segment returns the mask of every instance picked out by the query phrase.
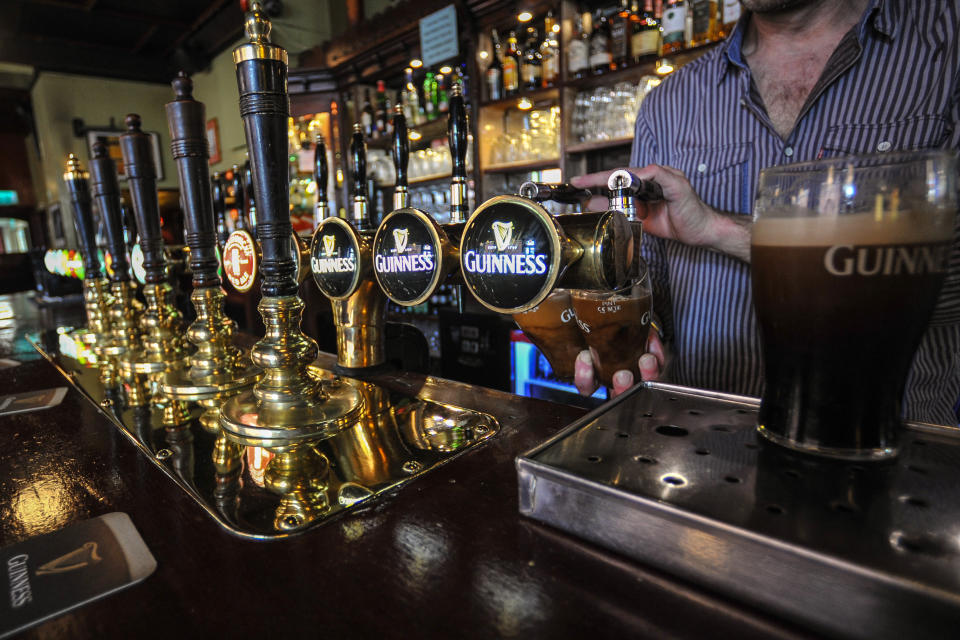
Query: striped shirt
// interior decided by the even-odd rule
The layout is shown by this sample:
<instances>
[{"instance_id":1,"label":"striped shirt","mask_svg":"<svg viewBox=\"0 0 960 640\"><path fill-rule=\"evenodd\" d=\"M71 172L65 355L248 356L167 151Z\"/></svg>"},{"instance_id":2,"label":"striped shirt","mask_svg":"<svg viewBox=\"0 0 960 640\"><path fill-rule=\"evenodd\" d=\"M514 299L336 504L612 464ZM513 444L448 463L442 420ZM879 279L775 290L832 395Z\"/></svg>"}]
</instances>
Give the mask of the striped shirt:
<instances>
[{"instance_id":1,"label":"striped shirt","mask_svg":"<svg viewBox=\"0 0 960 640\"><path fill-rule=\"evenodd\" d=\"M740 51L749 15L743 17L727 40L670 76L643 101L637 117L631 167L655 163L683 170L704 203L730 213L751 214L758 174L763 167L847 154L913 149L960 148L960 0L873 0L857 25L842 39L806 102L792 132L785 141L775 132ZM762 392L762 371L757 322L753 307L749 265L714 251L648 236L643 244L654 282L654 302L675 355L669 376L673 382L696 387L757 396ZM949 272L936 309L911 370L904 399L904 414L912 419L943 424L957 424L957 404L960 397L960 238L959 229L951 252Z\"/></svg>"}]
</instances>

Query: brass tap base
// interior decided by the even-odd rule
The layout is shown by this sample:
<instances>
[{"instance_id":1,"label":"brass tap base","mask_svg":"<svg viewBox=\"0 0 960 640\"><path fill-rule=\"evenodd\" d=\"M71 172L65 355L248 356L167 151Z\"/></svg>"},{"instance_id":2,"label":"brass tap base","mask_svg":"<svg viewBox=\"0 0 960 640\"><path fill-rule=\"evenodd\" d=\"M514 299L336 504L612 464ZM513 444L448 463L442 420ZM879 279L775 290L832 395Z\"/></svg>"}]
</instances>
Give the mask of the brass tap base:
<instances>
[{"instance_id":1,"label":"brass tap base","mask_svg":"<svg viewBox=\"0 0 960 640\"><path fill-rule=\"evenodd\" d=\"M108 314L111 338L102 350L110 358L119 358L136 349L139 344L140 336L139 322L142 311L141 305L134 297L134 292L132 283L128 281L110 283L110 295L111 301Z\"/></svg>"},{"instance_id":2,"label":"brass tap base","mask_svg":"<svg viewBox=\"0 0 960 640\"><path fill-rule=\"evenodd\" d=\"M310 376L326 387L339 384L356 392L361 408L351 423L328 438L288 441L273 439L258 445L256 437L243 444L224 430L212 435L194 419L179 428L163 428L161 411L154 406L126 407L113 400L116 392L101 386L97 371L61 354L43 352L39 338L30 340L63 373L68 384L80 389L126 435L136 441L149 463L156 465L213 519L231 534L255 540L275 539L297 534L395 491L412 480L439 467L493 437L500 427L491 415L441 402L440 397L457 397L473 403L480 396L511 397L499 392L463 387L463 393L450 396L450 389L459 384L429 377L414 389L406 385L386 386L350 379L338 381L328 368L308 366ZM324 356L325 367L333 365L332 358Z\"/></svg>"},{"instance_id":3,"label":"brass tap base","mask_svg":"<svg viewBox=\"0 0 960 640\"><path fill-rule=\"evenodd\" d=\"M252 389L229 399L221 411L220 424L230 438L243 445L276 446L306 440L319 440L330 436L355 422L363 407L359 391L349 383L338 380L319 380L308 373L307 368L319 353L316 343L301 332L300 323L304 304L298 296L264 297L259 304L265 327L265 335L251 350L251 360L265 371L263 377Z\"/></svg>"},{"instance_id":4,"label":"brass tap base","mask_svg":"<svg viewBox=\"0 0 960 640\"><path fill-rule=\"evenodd\" d=\"M381 366L386 362L385 347L386 297L373 278L369 278L361 282L356 292L342 300L331 300L333 315L337 333L337 344L338 366L346 370L357 371Z\"/></svg>"}]
</instances>

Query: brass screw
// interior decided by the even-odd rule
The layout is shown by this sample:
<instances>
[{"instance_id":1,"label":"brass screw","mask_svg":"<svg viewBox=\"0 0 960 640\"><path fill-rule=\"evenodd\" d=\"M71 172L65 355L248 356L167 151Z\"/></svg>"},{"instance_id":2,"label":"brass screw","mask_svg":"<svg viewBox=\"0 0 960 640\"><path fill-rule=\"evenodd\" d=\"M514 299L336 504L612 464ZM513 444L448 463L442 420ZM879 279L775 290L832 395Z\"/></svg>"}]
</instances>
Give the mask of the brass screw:
<instances>
[{"instance_id":1,"label":"brass screw","mask_svg":"<svg viewBox=\"0 0 960 640\"><path fill-rule=\"evenodd\" d=\"M420 471L423 469L423 464L419 462L414 460L406 461L402 466L402 470L406 473L411 475Z\"/></svg>"},{"instance_id":2,"label":"brass screw","mask_svg":"<svg viewBox=\"0 0 960 640\"><path fill-rule=\"evenodd\" d=\"M174 453L170 450L165 448L157 450L155 454L155 458L162 461L170 458Z\"/></svg>"}]
</instances>

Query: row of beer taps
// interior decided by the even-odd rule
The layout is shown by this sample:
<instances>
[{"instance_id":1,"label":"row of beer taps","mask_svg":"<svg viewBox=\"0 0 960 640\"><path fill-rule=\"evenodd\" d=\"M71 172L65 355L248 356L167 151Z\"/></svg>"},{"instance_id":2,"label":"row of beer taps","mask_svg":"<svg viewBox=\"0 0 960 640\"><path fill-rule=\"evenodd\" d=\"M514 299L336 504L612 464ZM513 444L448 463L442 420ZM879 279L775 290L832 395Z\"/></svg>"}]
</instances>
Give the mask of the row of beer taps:
<instances>
[{"instance_id":1,"label":"row of beer taps","mask_svg":"<svg viewBox=\"0 0 960 640\"><path fill-rule=\"evenodd\" d=\"M72 154L65 175L86 260L84 287L88 326L84 338L96 353L105 387L122 380L129 406L152 404L162 411L164 425L174 426L188 422L190 402L204 407L200 423L234 445L284 447L328 437L356 421L365 401L357 386L338 376L319 377L310 369L319 352L316 343L300 330L303 305L297 287L309 272L332 304L337 332L337 374L360 374L384 368L386 299L405 306L421 304L443 283L463 284L482 305L500 313L517 314L539 305L556 287L615 290L644 267L639 257L640 227L632 208L633 196L657 198L656 187L622 171L610 178L613 208L605 212L553 216L540 205L546 200L579 201L590 194L564 185L524 184L519 195L496 196L469 212L466 175L467 111L458 85L451 90L448 131L452 162L450 221L441 225L429 214L408 206L408 133L402 110L393 114L394 134L392 152L397 173L392 211L375 228L370 218L366 188L366 149L360 125L354 127L350 147L353 190L348 220L330 214L326 204L327 167L324 141L320 137L316 149L318 224L309 247L293 231L289 216L286 133L289 110L286 50L270 42L270 23L256 2L246 16L247 42L234 49L242 116L250 159L247 198L256 202L256 228L237 228L222 245L223 272L238 291L247 291L261 281L260 307L266 334L249 350L238 344L235 323L225 315L217 252L223 233L223 183L209 180L204 105L193 98L191 80L182 73L172 82L175 97L165 108L178 172L196 320L187 328L173 303L157 203L156 174L149 143L138 116L129 115L120 142L144 263L143 308L136 305L125 252L116 168L104 144L95 145L88 175ZM113 268L107 275L97 256L92 209L94 198L103 216Z\"/></svg>"}]
</instances>

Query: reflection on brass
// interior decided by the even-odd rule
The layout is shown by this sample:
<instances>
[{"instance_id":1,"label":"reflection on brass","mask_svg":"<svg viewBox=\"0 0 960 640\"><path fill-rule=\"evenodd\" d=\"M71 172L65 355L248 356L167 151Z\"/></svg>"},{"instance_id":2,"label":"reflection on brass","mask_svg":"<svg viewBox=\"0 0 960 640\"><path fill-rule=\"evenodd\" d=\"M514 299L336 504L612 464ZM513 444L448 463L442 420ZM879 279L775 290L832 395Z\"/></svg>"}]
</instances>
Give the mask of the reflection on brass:
<instances>
[{"instance_id":1,"label":"reflection on brass","mask_svg":"<svg viewBox=\"0 0 960 640\"><path fill-rule=\"evenodd\" d=\"M96 355L102 381L105 387L111 387L117 385L117 375L115 361L107 354L107 348L111 340L109 314L112 303L109 292L109 284L105 277L93 280L87 279L83 281L83 291L87 323L87 330L83 333L82 338L93 350Z\"/></svg>"},{"instance_id":2,"label":"reflection on brass","mask_svg":"<svg viewBox=\"0 0 960 640\"><path fill-rule=\"evenodd\" d=\"M299 530L313 523L329 509L330 502L327 495L328 487L329 463L325 455L308 444L278 451L267 467L265 477L265 486L272 492L280 496L280 504L276 507L274 525L277 530L289 532Z\"/></svg>"},{"instance_id":3,"label":"reflection on brass","mask_svg":"<svg viewBox=\"0 0 960 640\"><path fill-rule=\"evenodd\" d=\"M136 350L140 340L139 320L141 312L140 303L133 298L133 285L129 280L110 283L110 307L108 312L111 338L102 349L105 356L111 359L111 364L115 367L119 367L119 360ZM125 371L121 370L122 380L129 390L137 385L136 375L131 371ZM128 396L128 402L133 406L137 406L144 401L136 389L132 398Z\"/></svg>"},{"instance_id":4,"label":"reflection on brass","mask_svg":"<svg viewBox=\"0 0 960 640\"><path fill-rule=\"evenodd\" d=\"M385 330L386 298L371 276L367 276L360 283L352 295L342 300L331 300L333 315L337 333L337 345L338 365L351 369L375 366L385 362Z\"/></svg>"},{"instance_id":5,"label":"reflection on brass","mask_svg":"<svg viewBox=\"0 0 960 640\"><path fill-rule=\"evenodd\" d=\"M265 373L252 389L229 399L221 410L220 423L230 437L241 444L268 446L330 436L356 420L362 407L360 395L352 384L340 380L320 381L308 374L307 367L318 355L317 343L302 333L300 322L304 304L298 296L263 297L258 307L265 323L265 336L251 349L251 358Z\"/></svg>"},{"instance_id":6,"label":"reflection on brass","mask_svg":"<svg viewBox=\"0 0 960 640\"><path fill-rule=\"evenodd\" d=\"M196 346L196 350L188 359L189 369L179 369L165 381L161 388L162 394L177 400L198 402L205 410L199 420L208 431L215 433L219 430L219 418L220 408L226 399L253 385L262 376L262 371L251 363L248 354L234 344L235 323L223 313L224 291L218 286L195 288L190 297L196 311L196 319L187 330L187 337Z\"/></svg>"},{"instance_id":7,"label":"reflection on brass","mask_svg":"<svg viewBox=\"0 0 960 640\"><path fill-rule=\"evenodd\" d=\"M127 352L119 358L119 367L125 381L129 380L134 396L128 400L133 407L143 403L144 384L155 404L164 411L164 424L169 425L181 424L190 418L185 403L163 397L160 392L161 386L176 375L176 370L184 367L187 351L183 339L182 316L171 302L172 290L167 282L156 284L148 284L142 288L147 303L140 321L146 330L142 337L142 348Z\"/></svg>"},{"instance_id":8,"label":"reflection on brass","mask_svg":"<svg viewBox=\"0 0 960 640\"><path fill-rule=\"evenodd\" d=\"M241 45L234 49L233 56L235 64L245 61L259 59L281 61L286 67L288 60L288 55L286 50L270 43L269 37L272 27L259 3L254 2L246 15L244 29L250 41Z\"/></svg>"}]
</instances>

